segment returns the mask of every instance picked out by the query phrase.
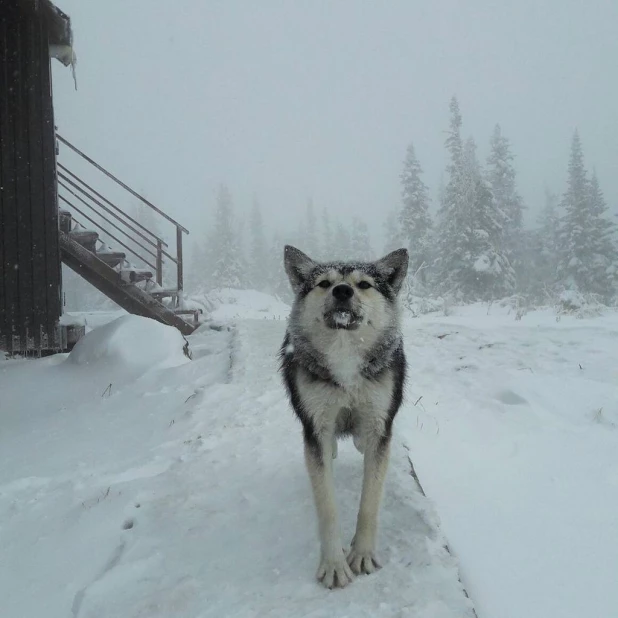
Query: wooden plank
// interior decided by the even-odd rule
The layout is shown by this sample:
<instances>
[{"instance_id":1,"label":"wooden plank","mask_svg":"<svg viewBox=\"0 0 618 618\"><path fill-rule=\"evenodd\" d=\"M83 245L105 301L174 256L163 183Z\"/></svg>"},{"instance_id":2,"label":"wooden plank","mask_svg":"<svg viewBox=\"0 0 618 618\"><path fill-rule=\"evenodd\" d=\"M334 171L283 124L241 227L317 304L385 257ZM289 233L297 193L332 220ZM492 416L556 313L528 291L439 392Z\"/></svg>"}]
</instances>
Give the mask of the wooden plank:
<instances>
[{"instance_id":1,"label":"wooden plank","mask_svg":"<svg viewBox=\"0 0 618 618\"><path fill-rule=\"evenodd\" d=\"M48 38L47 32L42 27L41 32L40 61L41 109L43 174L45 225L45 234L47 313L47 329L49 333L55 329L62 311L62 286L61 261L59 239L59 225L56 168L56 145L52 93L52 85Z\"/></svg>"},{"instance_id":2,"label":"wooden plank","mask_svg":"<svg viewBox=\"0 0 618 618\"><path fill-rule=\"evenodd\" d=\"M16 319L18 314L17 231L17 215L15 205L15 168L14 123L13 111L14 105L14 77L17 70L15 51L15 33L17 21L15 11L3 14L3 36L0 40L0 45L2 49L0 69L0 133L2 137L2 146L0 150L0 156L2 160L2 176L1 181L3 196L3 244L4 278L3 282L4 300L3 320L0 327L9 344L17 326Z\"/></svg>"},{"instance_id":3,"label":"wooden plank","mask_svg":"<svg viewBox=\"0 0 618 618\"><path fill-rule=\"evenodd\" d=\"M44 173L44 165L42 147L44 137L43 133L41 89L43 85L41 81L41 43L42 27L38 18L32 18L25 25L25 38L24 60L30 64L25 81L27 104L26 108L28 120L29 186L31 229L31 247L33 304L32 308L35 343L40 346L39 336L42 332L51 335L48 328L47 283L45 263L49 259L53 260L53 256L47 256L45 234L47 213L45 208Z\"/></svg>"},{"instance_id":4,"label":"wooden plank","mask_svg":"<svg viewBox=\"0 0 618 618\"><path fill-rule=\"evenodd\" d=\"M15 205L17 210L17 242L19 327L23 346L25 337L31 337L33 333L33 310L34 298L32 280L33 267L32 254L32 225L30 205L29 157L28 148L28 118L27 114L26 75L30 68L27 61L27 50L26 21L20 18L16 34L16 64L14 109L16 197Z\"/></svg>"},{"instance_id":5,"label":"wooden plank","mask_svg":"<svg viewBox=\"0 0 618 618\"><path fill-rule=\"evenodd\" d=\"M7 315L5 304L6 300L5 281L5 243L4 232L6 225L4 219L4 211L8 204L5 204L3 186L3 158L0 153L0 340L2 339L6 326L5 324ZM3 97L2 93L6 92L6 87L3 67L5 55L7 18L4 15L0 17L0 149L2 148L3 140L3 116L4 110L2 102Z\"/></svg>"}]
</instances>

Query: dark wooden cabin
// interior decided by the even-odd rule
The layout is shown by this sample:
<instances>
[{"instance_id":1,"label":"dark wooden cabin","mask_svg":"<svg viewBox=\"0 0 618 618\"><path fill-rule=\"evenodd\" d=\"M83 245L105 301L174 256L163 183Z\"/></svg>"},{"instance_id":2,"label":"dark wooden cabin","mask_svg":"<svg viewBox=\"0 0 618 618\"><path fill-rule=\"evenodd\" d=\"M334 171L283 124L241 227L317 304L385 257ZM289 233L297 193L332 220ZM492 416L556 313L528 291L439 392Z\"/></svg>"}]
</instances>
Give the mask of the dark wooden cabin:
<instances>
[{"instance_id":1,"label":"dark wooden cabin","mask_svg":"<svg viewBox=\"0 0 618 618\"><path fill-rule=\"evenodd\" d=\"M184 334L190 334L198 325L199 310L183 307L183 274L182 237L188 230L55 132L50 61L55 57L67 66L74 63L70 18L47 0L0 0L0 353L37 355L67 350L84 331L83 326L60 324L62 309L61 261L127 311L176 327ZM59 145L79 155L92 168L123 189L130 199L136 198L175 230L176 254L164 239L140 223L56 159ZM163 288L163 271L166 263L175 267L176 283Z\"/></svg>"},{"instance_id":2,"label":"dark wooden cabin","mask_svg":"<svg viewBox=\"0 0 618 618\"><path fill-rule=\"evenodd\" d=\"M65 335L58 326L61 312L61 263L59 242L56 173L56 146L52 100L51 58L56 57L68 66L73 58L70 19L48 0L0 0L0 348L9 352L50 351L66 348Z\"/></svg>"}]
</instances>

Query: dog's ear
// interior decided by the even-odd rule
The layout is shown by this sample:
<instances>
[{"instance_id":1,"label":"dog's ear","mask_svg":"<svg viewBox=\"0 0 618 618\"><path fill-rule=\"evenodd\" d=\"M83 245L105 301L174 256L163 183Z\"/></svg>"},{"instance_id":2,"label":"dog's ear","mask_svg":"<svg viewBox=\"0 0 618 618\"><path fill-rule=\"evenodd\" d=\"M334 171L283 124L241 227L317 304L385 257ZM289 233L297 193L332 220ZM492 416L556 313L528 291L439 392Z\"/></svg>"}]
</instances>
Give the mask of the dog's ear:
<instances>
[{"instance_id":1,"label":"dog's ear","mask_svg":"<svg viewBox=\"0 0 618 618\"><path fill-rule=\"evenodd\" d=\"M375 264L377 268L385 277L388 283L397 295L405 278L408 270L409 255L407 249L401 248L390 253L378 260Z\"/></svg>"},{"instance_id":2,"label":"dog's ear","mask_svg":"<svg viewBox=\"0 0 618 618\"><path fill-rule=\"evenodd\" d=\"M284 262L285 270L290 281L293 291L297 294L311 272L317 265L311 258L298 249L287 244L284 248Z\"/></svg>"}]
</instances>

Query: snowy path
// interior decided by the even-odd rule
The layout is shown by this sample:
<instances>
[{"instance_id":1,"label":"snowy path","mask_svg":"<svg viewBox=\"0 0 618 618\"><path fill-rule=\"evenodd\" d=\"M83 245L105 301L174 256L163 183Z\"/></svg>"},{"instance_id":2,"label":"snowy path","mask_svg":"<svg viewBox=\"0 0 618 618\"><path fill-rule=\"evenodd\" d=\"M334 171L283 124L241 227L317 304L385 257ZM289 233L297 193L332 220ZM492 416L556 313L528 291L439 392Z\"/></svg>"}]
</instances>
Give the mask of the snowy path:
<instances>
[{"instance_id":1,"label":"snowy path","mask_svg":"<svg viewBox=\"0 0 618 618\"><path fill-rule=\"evenodd\" d=\"M34 362L1 363L2 425L0 440L0 615L18 618L194 617L387 616L430 618L472 617L471 603L464 597L454 560L445 550L432 505L416 490L400 435L396 437L383 506L380 545L385 567L375 575L358 578L347 590L330 592L314 583L318 549L313 506L303 461L300 429L288 406L276 372L275 353L284 331L284 321L244 320L234 333L212 331L192 337L195 361L133 377L110 367L71 366L60 357ZM336 466L337 491L345 540L352 536L360 492L362 466L359 454L348 444L342 447Z\"/></svg>"}]
</instances>

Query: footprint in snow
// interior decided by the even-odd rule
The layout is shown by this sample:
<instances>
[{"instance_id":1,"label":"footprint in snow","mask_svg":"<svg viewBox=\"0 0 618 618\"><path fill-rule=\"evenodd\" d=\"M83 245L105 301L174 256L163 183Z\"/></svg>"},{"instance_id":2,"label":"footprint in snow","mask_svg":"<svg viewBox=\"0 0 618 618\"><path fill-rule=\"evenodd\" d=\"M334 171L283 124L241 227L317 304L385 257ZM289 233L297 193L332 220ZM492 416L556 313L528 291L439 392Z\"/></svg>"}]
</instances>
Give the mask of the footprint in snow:
<instances>
[{"instance_id":1,"label":"footprint in snow","mask_svg":"<svg viewBox=\"0 0 618 618\"><path fill-rule=\"evenodd\" d=\"M522 397L514 392L510 390L504 390L497 394L496 398L503 403L507 405L524 405L528 404L527 400Z\"/></svg>"}]
</instances>

